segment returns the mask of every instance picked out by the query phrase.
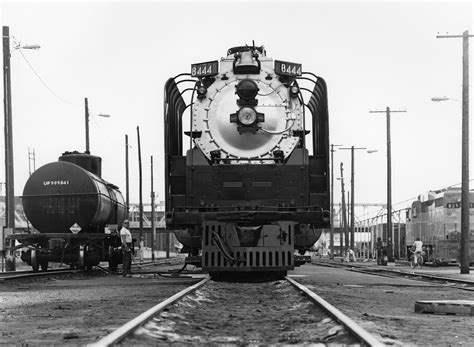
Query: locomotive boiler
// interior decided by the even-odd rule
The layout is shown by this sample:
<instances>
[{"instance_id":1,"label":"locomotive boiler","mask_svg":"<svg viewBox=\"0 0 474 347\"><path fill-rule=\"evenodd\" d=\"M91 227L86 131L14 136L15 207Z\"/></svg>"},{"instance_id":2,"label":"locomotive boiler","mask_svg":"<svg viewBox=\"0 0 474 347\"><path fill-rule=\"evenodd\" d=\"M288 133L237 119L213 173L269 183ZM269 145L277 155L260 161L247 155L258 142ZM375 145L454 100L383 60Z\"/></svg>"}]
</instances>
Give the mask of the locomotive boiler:
<instances>
[{"instance_id":1,"label":"locomotive boiler","mask_svg":"<svg viewBox=\"0 0 474 347\"><path fill-rule=\"evenodd\" d=\"M101 178L101 158L88 153L66 152L57 161L49 163L39 168L30 176L25 185L22 197L23 209L28 220L36 231L28 234L10 234L10 238L20 243L14 248L23 248L21 258L36 271L40 267L46 271L49 262L59 262L80 268L90 268L102 261L108 261L112 270L121 262L120 239L117 230L126 217L127 210L121 193L117 187Z\"/></svg>"},{"instance_id":2,"label":"locomotive boiler","mask_svg":"<svg viewBox=\"0 0 474 347\"><path fill-rule=\"evenodd\" d=\"M289 270L310 260L304 253L319 239L323 228L329 228L329 140L326 81L314 74L302 71L302 64L268 58L264 47L253 46L234 47L228 50L226 57L214 61L192 64L190 74L184 73L168 80L165 86L164 124L165 134L165 158L166 228L173 231L189 255L185 262L201 266L213 276L233 272L251 272L285 274ZM187 103L183 96L188 90L191 95ZM189 118L183 115L189 106ZM186 83L193 83L189 88L185 88Z\"/></svg>"}]
</instances>

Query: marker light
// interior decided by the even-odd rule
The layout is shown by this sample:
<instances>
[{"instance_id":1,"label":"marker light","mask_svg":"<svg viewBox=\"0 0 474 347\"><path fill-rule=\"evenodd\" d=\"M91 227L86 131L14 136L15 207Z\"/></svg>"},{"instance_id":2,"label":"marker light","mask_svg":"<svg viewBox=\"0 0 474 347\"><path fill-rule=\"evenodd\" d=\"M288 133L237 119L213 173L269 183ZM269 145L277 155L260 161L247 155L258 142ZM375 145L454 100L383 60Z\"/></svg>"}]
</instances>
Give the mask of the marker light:
<instances>
[{"instance_id":1,"label":"marker light","mask_svg":"<svg viewBox=\"0 0 474 347\"><path fill-rule=\"evenodd\" d=\"M200 99L200 100L205 98L207 93L207 88L202 85L200 85L197 90L198 95L197 98Z\"/></svg>"},{"instance_id":2,"label":"marker light","mask_svg":"<svg viewBox=\"0 0 474 347\"><path fill-rule=\"evenodd\" d=\"M250 107L242 107L238 112L238 118L241 124L246 125L250 125L256 122L257 116L256 110Z\"/></svg>"},{"instance_id":3,"label":"marker light","mask_svg":"<svg viewBox=\"0 0 474 347\"><path fill-rule=\"evenodd\" d=\"M296 98L298 95L300 91L299 87L297 86L299 85L292 85L290 88L290 95L292 98Z\"/></svg>"},{"instance_id":4,"label":"marker light","mask_svg":"<svg viewBox=\"0 0 474 347\"><path fill-rule=\"evenodd\" d=\"M250 79L243 79L237 84L236 88L236 92L241 99L248 100L254 99L259 90L257 83Z\"/></svg>"}]
</instances>

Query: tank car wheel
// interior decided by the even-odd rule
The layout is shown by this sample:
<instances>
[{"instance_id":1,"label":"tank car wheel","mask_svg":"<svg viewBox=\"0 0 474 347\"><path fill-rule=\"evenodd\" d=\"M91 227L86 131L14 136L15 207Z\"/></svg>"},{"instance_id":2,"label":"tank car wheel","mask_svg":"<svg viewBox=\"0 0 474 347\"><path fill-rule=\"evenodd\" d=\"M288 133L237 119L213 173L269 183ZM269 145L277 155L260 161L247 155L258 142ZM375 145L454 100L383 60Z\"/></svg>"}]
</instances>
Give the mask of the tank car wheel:
<instances>
[{"instance_id":1,"label":"tank car wheel","mask_svg":"<svg viewBox=\"0 0 474 347\"><path fill-rule=\"evenodd\" d=\"M40 263L41 269L43 271L47 271L48 267L48 261L44 261Z\"/></svg>"},{"instance_id":2,"label":"tank car wheel","mask_svg":"<svg viewBox=\"0 0 474 347\"><path fill-rule=\"evenodd\" d=\"M78 268L82 270L85 269L85 255L87 247L88 246L82 245L80 245L79 250L79 261Z\"/></svg>"},{"instance_id":3,"label":"tank car wheel","mask_svg":"<svg viewBox=\"0 0 474 347\"><path fill-rule=\"evenodd\" d=\"M32 249L31 252L31 264L33 271L37 272L39 269L39 265L37 257L37 251L34 249Z\"/></svg>"}]
</instances>

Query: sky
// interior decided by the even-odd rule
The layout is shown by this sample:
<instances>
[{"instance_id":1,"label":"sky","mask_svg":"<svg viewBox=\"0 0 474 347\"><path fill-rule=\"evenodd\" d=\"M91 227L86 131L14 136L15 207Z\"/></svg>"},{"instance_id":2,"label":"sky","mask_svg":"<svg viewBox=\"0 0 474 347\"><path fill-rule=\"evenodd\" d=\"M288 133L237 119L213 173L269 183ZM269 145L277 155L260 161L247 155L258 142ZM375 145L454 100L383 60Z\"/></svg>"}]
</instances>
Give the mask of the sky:
<instances>
[{"instance_id":1,"label":"sky","mask_svg":"<svg viewBox=\"0 0 474 347\"><path fill-rule=\"evenodd\" d=\"M1 24L9 27L12 38L11 59L12 107L15 195L21 195L33 163L28 154L34 150L36 168L56 160L65 151L85 151L84 98L88 98L90 113L90 149L92 154L102 157L102 177L125 191L125 134L129 138L130 202L139 201L137 126L140 132L143 179L143 202L150 203L151 181L150 156L154 161L154 190L159 201L164 199L163 87L168 78L190 70L190 64L223 58L228 48L246 44L264 45L268 56L275 59L302 63L303 70L312 72L326 80L328 88L330 143L378 150L370 155L364 150L355 150L355 203L387 203L387 131L385 114L369 112L387 109L405 111L391 114L392 203L395 209L403 208L421 193L461 183L461 135L462 39L436 39L437 34L461 35L466 29L473 33L473 2L364 2L268 1L234 2L230 1L116 2L31 2L1 1ZM339 164L343 163L346 189L350 186L351 154L348 149L334 152L334 177L340 177ZM39 44L40 50L14 49L17 44ZM334 200L336 204L341 200L340 182L335 179ZM358 220L378 211L381 207L371 207L360 212ZM474 152L471 139L470 170L474 179ZM454 100L435 103L430 98L444 95ZM0 182L5 182L5 171L2 163ZM0 161L4 164L4 150L1 150ZM471 120L470 138L474 127Z\"/></svg>"}]
</instances>

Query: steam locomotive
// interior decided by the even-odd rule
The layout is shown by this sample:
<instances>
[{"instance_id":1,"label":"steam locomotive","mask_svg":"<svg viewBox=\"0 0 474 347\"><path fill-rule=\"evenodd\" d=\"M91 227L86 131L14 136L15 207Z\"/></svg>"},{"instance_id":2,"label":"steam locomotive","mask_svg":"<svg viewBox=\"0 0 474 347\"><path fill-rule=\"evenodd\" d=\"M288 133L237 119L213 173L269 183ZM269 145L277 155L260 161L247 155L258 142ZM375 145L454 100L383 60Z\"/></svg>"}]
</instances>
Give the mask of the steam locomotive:
<instances>
[{"instance_id":1,"label":"steam locomotive","mask_svg":"<svg viewBox=\"0 0 474 347\"><path fill-rule=\"evenodd\" d=\"M329 228L329 140L327 94L326 84L323 79L309 72L303 72L301 64L268 58L263 46L235 46L227 51L227 56L219 60L191 64L191 73L184 73L168 80L165 85L164 101L166 221L167 230L173 231L187 253L186 263L199 265L213 277L236 272L284 275L289 270L311 260L305 253L319 239L323 228ZM187 91L193 92L187 104L183 96ZM190 117L182 117L189 106ZM184 154L187 138L189 147ZM186 84L193 83L189 88L185 88Z\"/></svg>"},{"instance_id":2,"label":"steam locomotive","mask_svg":"<svg viewBox=\"0 0 474 347\"><path fill-rule=\"evenodd\" d=\"M103 261L108 261L111 269L115 269L122 260L120 236L117 231L126 217L127 211L122 194L117 187L101 178L101 158L88 153L66 152L59 157L58 161L49 163L36 170L28 179L23 190L22 202L25 215L36 231L28 234L11 234L9 240L16 240L17 245L13 249L22 249L21 258L36 271L47 270L49 262L58 262L66 264L73 268L85 268L89 269Z\"/></svg>"}]
</instances>

